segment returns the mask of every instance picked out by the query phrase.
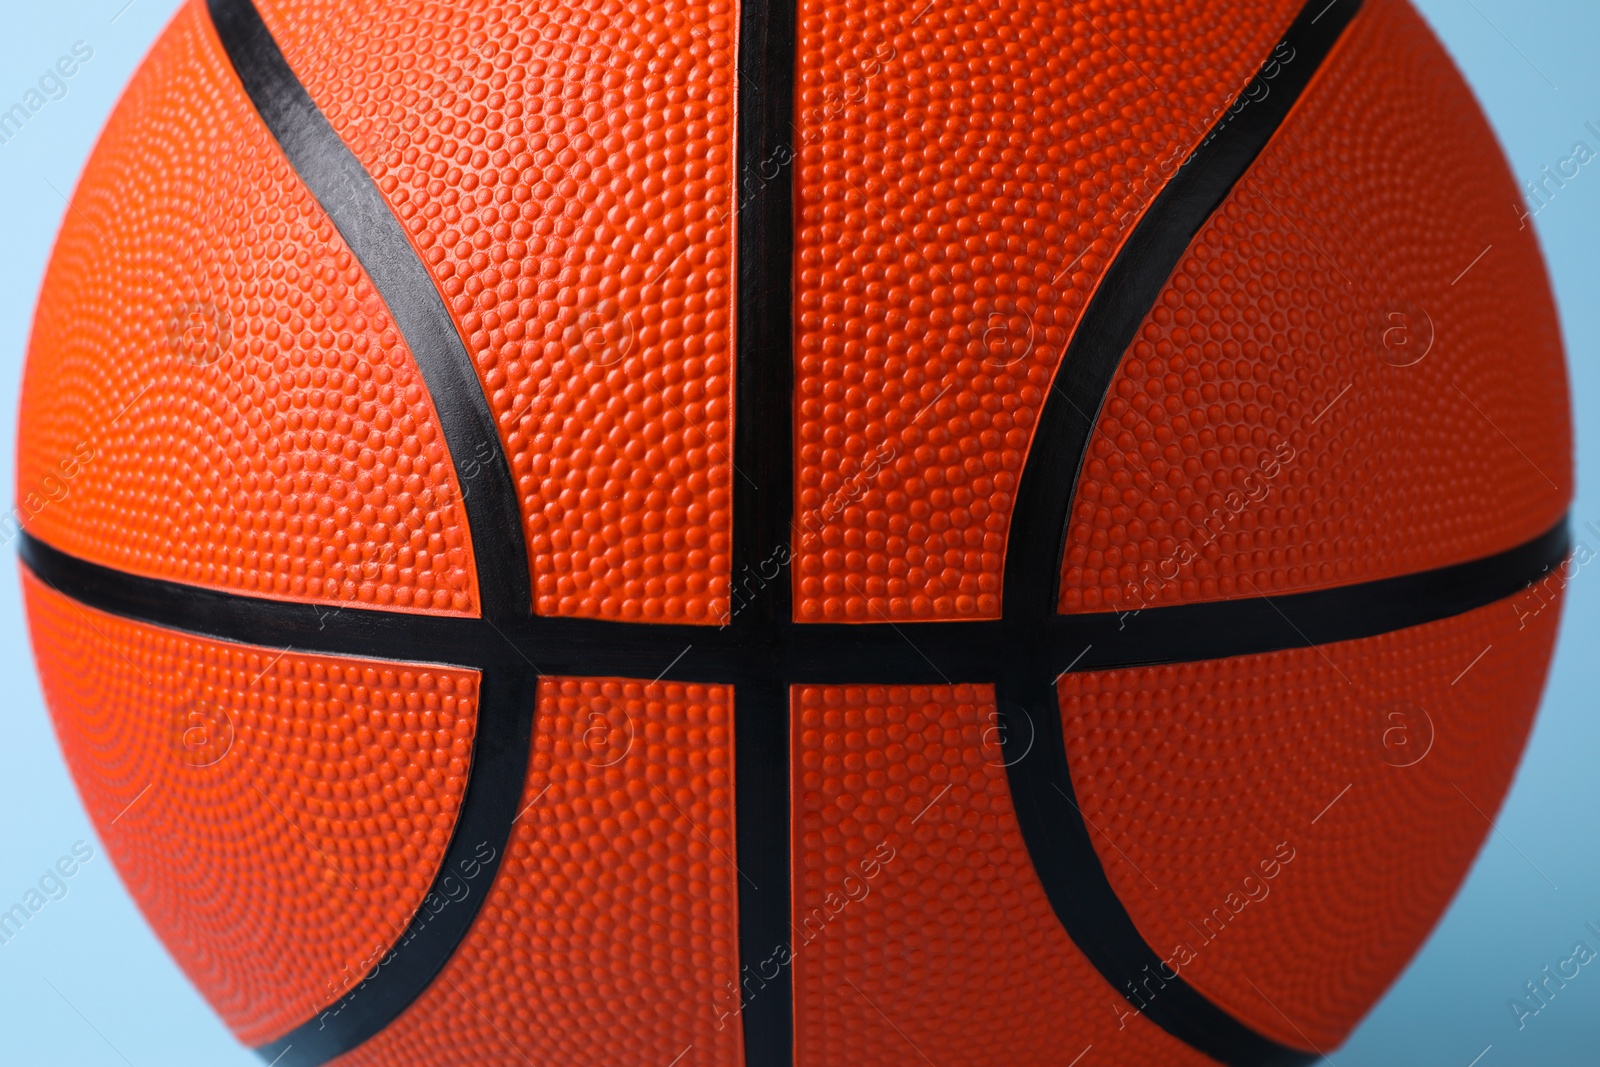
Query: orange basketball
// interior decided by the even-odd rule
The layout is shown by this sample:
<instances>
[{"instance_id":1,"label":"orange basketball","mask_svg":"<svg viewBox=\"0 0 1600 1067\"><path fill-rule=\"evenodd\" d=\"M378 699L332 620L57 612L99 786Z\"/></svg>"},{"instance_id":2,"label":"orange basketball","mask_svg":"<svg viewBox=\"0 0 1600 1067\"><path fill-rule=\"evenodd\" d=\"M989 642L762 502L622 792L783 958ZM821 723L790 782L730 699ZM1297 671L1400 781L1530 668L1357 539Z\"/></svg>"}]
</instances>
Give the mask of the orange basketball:
<instances>
[{"instance_id":1,"label":"orange basketball","mask_svg":"<svg viewBox=\"0 0 1600 1067\"><path fill-rule=\"evenodd\" d=\"M1428 935L1491 828L1538 702L1559 614L1573 450L1557 318L1517 189L1467 88L1406 0L1020 0L1007 6L948 0L190 0L126 89L73 198L43 287L24 385L16 511L34 648L62 748L106 848L155 932L238 1038L278 1067L562 1064L566 1067L1021 1067L1309 1064L1344 1039Z\"/></svg>"}]
</instances>

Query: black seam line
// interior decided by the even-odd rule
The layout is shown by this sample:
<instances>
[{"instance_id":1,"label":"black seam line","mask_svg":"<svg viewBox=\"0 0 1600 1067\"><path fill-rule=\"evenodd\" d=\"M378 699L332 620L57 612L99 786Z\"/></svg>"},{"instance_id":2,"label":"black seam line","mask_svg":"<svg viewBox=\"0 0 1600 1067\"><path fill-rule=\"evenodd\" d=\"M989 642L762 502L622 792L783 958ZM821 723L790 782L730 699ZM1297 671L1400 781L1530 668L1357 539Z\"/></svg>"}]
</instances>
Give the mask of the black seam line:
<instances>
[{"instance_id":1,"label":"black seam line","mask_svg":"<svg viewBox=\"0 0 1600 1067\"><path fill-rule=\"evenodd\" d=\"M1151 950L1086 931L1078 891L1127 918L1111 892L1051 864L1081 844L1082 822L1042 813L1039 785L1069 786L1052 691L1048 711L1039 696L1058 672L1246 654L1368 636L1458 613L1513 594L1566 556L1566 523L1521 547L1454 567L1318 592L1149 610L1139 614L1054 615L1060 543L1036 531L1061 531L1090 425L1082 410L1097 410L1126 342L1191 238L1260 149L1358 5L1351 0L1297 19L1286 40L1313 57L1298 64L1283 60L1267 94L1218 126L1156 199L1091 301L1045 408L1019 491L1001 620L985 622L836 625L792 623L786 546L792 517L791 198L788 170L756 184L739 208L735 436L734 619L723 629L530 616L526 559L510 473L475 375L433 284L369 177L317 110L247 0L209 0L214 21L251 99L378 286L422 367L454 455L487 458L484 482L464 486L486 620L307 605L238 596L127 575L78 560L24 535L23 559L39 577L86 604L160 625L257 645L478 667L484 674L474 774L447 862L485 842L504 844L524 775L533 687L538 674L614 675L734 683L738 858L745 875L760 870L769 890L740 889L740 945L744 963L763 961L788 938L788 685L805 682L915 684L994 679L1004 714L1037 704L1049 757L1014 760L1010 776L1025 837L1058 916L1112 982ZM431 982L470 923L483 896L422 929L414 920L394 957L326 1013L261 1051L284 1065L318 1063L375 1034ZM739 173L782 147L792 108L793 0L773 0L740 11ZM1296 1062L1302 1054L1253 1035L1206 1001L1189 1020L1182 986L1145 1014L1228 1064ZM792 1011L785 968L777 988L744 989L742 1023L750 1067L779 1067L792 1059ZM1074 455L1069 464L1037 463L1039 455ZM1008 731L1008 759L1022 731Z\"/></svg>"},{"instance_id":2,"label":"black seam line","mask_svg":"<svg viewBox=\"0 0 1600 1067\"><path fill-rule=\"evenodd\" d=\"M485 620L515 620L531 613L531 590L519 508L508 463L476 371L431 276L372 179L312 100L250 0L207 0L210 18L236 75L271 135L374 283L421 371L448 447L471 536L480 605ZM477 915L506 848L526 774L537 672L526 663L481 664L476 733L468 781L455 826L429 893L388 952L376 961L350 961L363 980L311 1019L257 1051L279 1067L310 1067L353 1049L377 1033L420 996L443 969ZM458 899L456 889L464 884L469 895Z\"/></svg>"},{"instance_id":3,"label":"black seam line","mask_svg":"<svg viewBox=\"0 0 1600 1067\"><path fill-rule=\"evenodd\" d=\"M529 620L493 628L480 619L417 615L264 599L139 576L71 556L25 532L17 539L20 560L41 582L87 608L197 636L273 649L490 670L515 670L533 659L547 675L661 679L675 682L734 685L782 677L796 684L983 684L1000 676L1004 658L1021 658L1050 675L1211 660L1320 646L1381 635L1446 619L1510 598L1565 561L1571 544L1566 517L1537 537L1493 556L1416 573L1306 592L1151 608L1138 612L1055 615L1036 626L1013 628L1003 621L842 625L801 624L789 629L784 650L754 663L741 644L747 635L732 628L646 627L573 618Z\"/></svg>"},{"instance_id":4,"label":"black seam line","mask_svg":"<svg viewBox=\"0 0 1600 1067\"><path fill-rule=\"evenodd\" d=\"M748 757L751 743L787 748L788 683L909 685L994 684L1017 817L1046 895L1075 943L1119 991L1160 964L1115 897L1072 799L1054 680L1063 673L1224 658L1325 645L1392 633L1505 601L1560 566L1571 548L1565 516L1541 536L1493 556L1413 574L1309 592L1115 613L1051 617L1044 626L1014 630L1003 622L791 627L789 653L780 663L751 663L733 628L644 637L665 627L534 619L502 635L482 619L423 616L261 599L128 574L71 556L24 532L19 539L19 559L41 582L82 605L112 615L223 641L315 653L474 667L482 671L480 707L532 708L535 675L522 661L524 654L550 665L549 673L727 684L761 712L746 738L736 738L736 759ZM258 1051L281 1064L320 1064L385 1026L438 973L433 961L454 951L494 878L491 864L476 878L456 877L471 894L410 925L376 975L295 1031ZM472 806L475 795L521 795L532 717L518 714L498 737L480 728L474 754L474 783L494 779L494 788L469 793L457 826L462 858L480 857L483 844L502 852L516 803ZM1306 1062L1297 1050L1253 1048L1249 1031L1227 1047L1232 1021L1180 980L1168 980L1144 1013L1177 1037L1204 1027L1191 1043L1226 1064ZM756 1067L788 1054L790 999L768 983L785 1021L755 1014L763 998L750 994L742 1015L764 1022L746 1061ZM781 821L751 821L786 844L788 769L783 765L775 777L784 807ZM771 945L740 940L745 962L771 959ZM775 755L758 751L746 774L771 769ZM756 880L748 849L737 857L743 872ZM787 914L780 931L757 930L787 944ZM1019 657L1024 669L1008 673L1000 666ZM384 975L407 978L390 992ZM741 779L737 792L748 800L751 782ZM680 636L694 645L683 655Z\"/></svg>"},{"instance_id":5,"label":"black seam line","mask_svg":"<svg viewBox=\"0 0 1600 1067\"><path fill-rule=\"evenodd\" d=\"M787 692L772 676L804 683L936 684L1000 680L995 687L1018 819L1046 894L1073 940L1112 982L1146 979L1144 968L1161 962L1152 950L1124 943L1132 921L1117 903L1082 822L1064 803L1072 796L1053 681L1061 673L1221 658L1324 645L1391 633L1501 602L1538 581L1566 559L1571 542L1565 517L1539 537L1493 556L1418 573L1311 592L1151 609L1140 613L1055 616L1034 641L998 622L792 628L793 656L752 676L732 630L698 630L690 654L674 654L677 636L617 647L611 642L661 628L538 619L503 636L480 619L423 616L261 599L133 575L71 556L24 532L19 539L19 559L42 583L86 607L132 620L229 642L395 661L444 662L483 671L480 706L532 707L534 673L509 660L527 654L554 665L553 673L738 684L741 695L755 688L767 711L787 709ZM290 1064L321 1063L356 1032L340 1021L379 1001L396 1013L404 1007L377 982L358 988L304 1026L261 1050ZM412 961L458 943L493 878L487 869L466 907L444 906L439 914L461 918L407 931L377 974L433 975ZM475 781L492 775L520 796L532 718L516 716L516 730L491 745L480 728L475 755ZM472 851L510 836L510 806L492 804L473 814L464 807L459 824L475 827L462 838ZM1177 1024L1168 1015L1198 994L1171 981L1145 1012L1170 1032ZM995 668L1019 652L1044 669L1005 674ZM766 744L787 744L771 732L786 721L774 713L755 725ZM778 1055L769 1044L783 1031L761 1033L763 1054ZM1225 1062L1300 1062L1299 1057L1247 1061L1215 1056ZM787 801L787 768L777 776ZM760 1000L752 997L743 1014L749 1017Z\"/></svg>"},{"instance_id":6,"label":"black seam line","mask_svg":"<svg viewBox=\"0 0 1600 1067\"><path fill-rule=\"evenodd\" d=\"M735 362L733 528L729 626L720 633L734 690L735 862L737 866L739 969L736 976L744 1067L791 1067L794 1032L790 968L784 963L791 939L790 698L795 652L789 563L793 512L792 219L792 167L783 165L769 178L767 163L792 150L796 12L794 0L741 0L737 60ZM777 961L776 975L767 978L768 966Z\"/></svg>"},{"instance_id":7,"label":"black seam line","mask_svg":"<svg viewBox=\"0 0 1600 1067\"><path fill-rule=\"evenodd\" d=\"M1193 240L1267 145L1359 9L1361 0L1310 0L1247 87L1158 193L1101 280L1066 350L1040 418L1021 477L1008 541L1002 593L1002 616L1017 635L1055 614L1069 514L1090 438L1116 371L1142 322ZM1311 1063L1318 1056L1263 1035L1211 1001L1170 968L1143 937L1105 873L1076 800L1062 734L1054 661L1036 647L1012 651L1002 669L996 699L1014 808L1033 866L1056 915L1076 945L1129 1004L1168 1033L1228 1067L1276 1067ZM1381 593L1368 626L1397 626L1411 605L1395 604ZM1253 601L1291 617L1310 604L1286 597ZM1393 593L1418 576L1354 588ZM1220 628L1228 623L1214 609L1190 620ZM1330 590L1320 606L1337 616L1341 591ZM1139 612L1130 627L1157 643ZM1338 619L1352 630L1363 628L1360 619ZM1565 548L1565 523L1554 539ZM1434 592L1453 596L1449 585Z\"/></svg>"},{"instance_id":8,"label":"black seam line","mask_svg":"<svg viewBox=\"0 0 1600 1067\"><path fill-rule=\"evenodd\" d=\"M251 0L208 0L212 21L243 87L296 173L322 207L377 288L422 373L455 466L472 538L483 613L498 620L530 613L531 591L520 511L510 469L502 450L494 420L470 357L431 276L374 181L321 112L291 68Z\"/></svg>"}]
</instances>

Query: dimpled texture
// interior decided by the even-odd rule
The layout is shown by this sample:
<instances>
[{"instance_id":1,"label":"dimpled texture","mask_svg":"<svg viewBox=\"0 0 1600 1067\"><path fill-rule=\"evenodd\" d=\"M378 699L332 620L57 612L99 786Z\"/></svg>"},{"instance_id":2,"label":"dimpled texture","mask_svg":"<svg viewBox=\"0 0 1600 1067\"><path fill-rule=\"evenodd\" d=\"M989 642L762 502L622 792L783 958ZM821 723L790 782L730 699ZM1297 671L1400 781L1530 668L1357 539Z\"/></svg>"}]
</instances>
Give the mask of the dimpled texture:
<instances>
[{"instance_id":1,"label":"dimpled texture","mask_svg":"<svg viewBox=\"0 0 1600 1067\"><path fill-rule=\"evenodd\" d=\"M465 341L492 407L521 502L537 613L676 622L718 622L726 615L731 533L734 12L727 0L442 3L404 0L368 3L357 16L345 0L273 0L261 12L312 96L375 179L437 281Z\"/></svg>"},{"instance_id":2,"label":"dimpled texture","mask_svg":"<svg viewBox=\"0 0 1600 1067\"><path fill-rule=\"evenodd\" d=\"M540 680L530 769L505 859L479 916L440 978L384 1031L333 1063L341 1067L385 1067L547 1063L576 1067L633 1065L735 1067L742 1062L737 1017L737 878L733 839L731 687L547 677Z\"/></svg>"},{"instance_id":3,"label":"dimpled texture","mask_svg":"<svg viewBox=\"0 0 1600 1067\"><path fill-rule=\"evenodd\" d=\"M473 558L449 456L421 377L374 287L267 133L235 79L201 7L190 4L161 37L119 104L71 202L43 286L24 380L17 467L18 509L29 531L65 552L137 574L272 598L452 613L477 611Z\"/></svg>"},{"instance_id":4,"label":"dimpled texture","mask_svg":"<svg viewBox=\"0 0 1600 1067\"><path fill-rule=\"evenodd\" d=\"M1010 801L992 692L988 686L891 687L805 686L793 696L794 986L797 1067L898 1067L924 1061L947 1067L1063 1067L1093 1045L1088 1063L1154 1063L1190 1067L1213 1063L1141 1017L1095 970L1065 934L1033 872Z\"/></svg>"},{"instance_id":5,"label":"dimpled texture","mask_svg":"<svg viewBox=\"0 0 1600 1067\"><path fill-rule=\"evenodd\" d=\"M179 965L242 1042L258 1045L306 1021L360 980L398 938L425 896L443 857L467 782L476 717L477 673L459 669L339 658L219 642L119 619L77 605L25 573L23 581L35 654L57 735L85 806L131 896Z\"/></svg>"},{"instance_id":6,"label":"dimpled texture","mask_svg":"<svg viewBox=\"0 0 1600 1067\"><path fill-rule=\"evenodd\" d=\"M1388 987L1424 940L1465 876L1510 783L1539 699L1556 629L1562 580L1552 576L1543 590L1450 619L1358 641L1212 662L1066 675L1059 684L1072 780L1103 866L1146 940L1206 996L1258 1030L1291 1045L1335 1048ZM1293 857L1266 880L1260 868L1285 844Z\"/></svg>"},{"instance_id":7,"label":"dimpled texture","mask_svg":"<svg viewBox=\"0 0 1600 1067\"><path fill-rule=\"evenodd\" d=\"M795 612L799 619L845 621L997 617L1004 552L1018 476L1050 381L1088 299L1140 215L1217 115L1255 73L1300 5L1284 1L1160 3L1030 0L1000 7L938 0L801 0L798 44L795 268L796 482Z\"/></svg>"},{"instance_id":8,"label":"dimpled texture","mask_svg":"<svg viewBox=\"0 0 1600 1067\"><path fill-rule=\"evenodd\" d=\"M1480 111L1440 46L1408 4L1370 0L1266 150L1196 239L1138 333L1111 388L1088 452L1069 526L1060 597L1061 611L1100 611L1301 590L1393 576L1494 554L1547 531L1565 511L1572 492L1568 400L1557 320L1533 232L1518 221L1520 197Z\"/></svg>"}]
</instances>

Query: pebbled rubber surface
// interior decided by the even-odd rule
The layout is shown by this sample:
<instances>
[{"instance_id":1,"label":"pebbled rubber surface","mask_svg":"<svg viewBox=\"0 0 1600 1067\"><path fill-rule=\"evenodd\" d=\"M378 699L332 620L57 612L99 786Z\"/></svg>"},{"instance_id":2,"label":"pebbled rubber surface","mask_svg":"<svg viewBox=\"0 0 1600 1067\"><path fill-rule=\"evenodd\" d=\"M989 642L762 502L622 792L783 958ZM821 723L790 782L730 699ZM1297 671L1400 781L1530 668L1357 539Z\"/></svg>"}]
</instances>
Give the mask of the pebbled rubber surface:
<instances>
[{"instance_id":1,"label":"pebbled rubber surface","mask_svg":"<svg viewBox=\"0 0 1600 1067\"><path fill-rule=\"evenodd\" d=\"M1063 931L1035 877L1013 813L991 687L962 685L926 687L797 686L793 715L794 973L797 1067L895 1067L924 1060L946 1067L1011 1064L1021 1067L1060 1067L1092 1048L1084 1063L1155 1063L1197 1067L1214 1063L1139 1016L1078 951Z\"/></svg>"},{"instance_id":2,"label":"pebbled rubber surface","mask_svg":"<svg viewBox=\"0 0 1600 1067\"><path fill-rule=\"evenodd\" d=\"M1027 2L1000 9L936 0L805 0L800 5L795 191L796 544L794 550L795 618L802 620L862 621L996 618L1012 499L1035 421L1071 331L1104 271L1144 209L1264 60L1301 4L1271 0L1234 4L1199 2L1159 13L1123 2Z\"/></svg>"},{"instance_id":3,"label":"pebbled rubber surface","mask_svg":"<svg viewBox=\"0 0 1600 1067\"><path fill-rule=\"evenodd\" d=\"M1081 480L1060 602L1078 618L1048 618L1058 518L1013 543L1004 620L999 599L1017 483L1060 353L1144 210L1252 76L1270 93L1294 49L1273 47L1302 4L1088 0L996 9L941 1L804 0L799 6L795 126L785 113L786 10L705 0L553 6L517 0L258 0L285 57L406 229L368 263L414 248L454 317L506 449L524 524L475 522L482 560L529 557L535 620L478 596L463 499L494 449L448 456L434 407L382 300L251 110L197 4L184 9L128 93L69 213L29 361L20 475L31 560L95 602L257 642L305 632L345 653L482 662L485 673L244 646L99 614L26 580L36 643L57 728L96 822L145 913L241 1040L349 1065L522 1063L823 1065L1120 1062L1261 1064L1336 1043L1406 962L1463 875L1504 792L1538 695L1559 609L1532 593L1439 623L1333 646L1162 667L1087 669L1320 640L1376 597L1368 631L1402 625L1417 605L1367 579L1416 574L1422 611L1500 596L1563 545L1571 446L1558 337L1536 250L1498 199L1515 197L1470 97L1409 7L1372 0L1290 118L1183 260L1117 378ZM1002 680L1056 725L1051 682L1063 633L1096 634L1059 685L1071 770L1113 898L1080 839L1081 876L1061 870L1037 819L1067 777L1009 775L991 686L808 686L786 693L783 678ZM1101 955L1084 916L1123 916L1161 953L1220 903L1231 916L1182 977L1226 1011L1163 1013L1102 978L1144 948L1133 930ZM740 471L733 470L734 211L748 252L783 250L794 170L794 433L786 420L787 255L746 258L740 349ZM355 983L431 907L455 908L461 925L387 973L415 979L386 1001ZM739 18L783 63L744 83L733 72ZM1283 843L1271 896L1238 915L1229 894ZM1187 538L1205 547L1159 595L1129 594ZM423 897L466 843L476 849L461 898ZM302 1041L334 1003L351 1010L339 1042ZM1401 768L1420 707L1434 709L1426 758ZM731 619L735 492L744 608ZM793 576L783 542L793 446ZM118 582L85 562L185 584ZM472 817L499 781L498 829ZM1160 623L1106 612L1178 604ZM456 826L475 739L477 784ZM941 625L788 627L798 621Z\"/></svg>"},{"instance_id":4,"label":"pebbled rubber surface","mask_svg":"<svg viewBox=\"0 0 1600 1067\"><path fill-rule=\"evenodd\" d=\"M738 1019L737 892L733 831L732 690L728 687L546 677L540 681L529 776L506 857L474 926L439 980L381 1034L333 1063L339 1067L516 1064L554 1060L575 1067L687 1063L708 1067L737 1067L741 1063Z\"/></svg>"},{"instance_id":5,"label":"pebbled rubber surface","mask_svg":"<svg viewBox=\"0 0 1600 1067\"><path fill-rule=\"evenodd\" d=\"M1303 590L1409 573L1492 554L1550 527L1573 494L1569 403L1556 314L1532 229L1521 227L1513 207L1522 200L1477 104L1426 25L1400 0L1371 0L1260 158L1195 241L1139 333L1112 385L1084 465L1063 558L1061 611L1104 611Z\"/></svg>"},{"instance_id":6,"label":"pebbled rubber surface","mask_svg":"<svg viewBox=\"0 0 1600 1067\"><path fill-rule=\"evenodd\" d=\"M1358 641L1208 662L1066 675L1057 684L1074 787L1110 881L1149 943L1201 992L1256 1029L1283 1042L1335 1049L1395 979L1431 930L1468 871L1508 788L1540 697L1561 609L1558 587L1544 596L1499 602L1458 617Z\"/></svg>"},{"instance_id":7,"label":"pebbled rubber surface","mask_svg":"<svg viewBox=\"0 0 1600 1067\"><path fill-rule=\"evenodd\" d=\"M448 841L468 778L476 720L477 672L455 668L379 662L223 643L129 621L81 607L23 572L33 649L58 738L84 804L128 891L178 964L241 1041L259 1044L310 1018L353 986L391 947L424 902Z\"/></svg>"},{"instance_id":8,"label":"pebbled rubber surface","mask_svg":"<svg viewBox=\"0 0 1600 1067\"><path fill-rule=\"evenodd\" d=\"M462 614L477 612L475 568L455 474L423 381L381 299L319 207L304 189L241 92L201 7L185 7L137 73L100 140L68 209L44 283L24 377L18 452L18 501L29 531L67 552L135 573L275 599Z\"/></svg>"},{"instance_id":9,"label":"pebbled rubber surface","mask_svg":"<svg viewBox=\"0 0 1600 1067\"><path fill-rule=\"evenodd\" d=\"M728 611L731 527L734 13L726 1L530 5L504 0L478 5L386 0L353 20L343 0L275 0L259 8L299 79L376 181L437 280L483 382L520 495L537 613L674 622L721 622Z\"/></svg>"}]
</instances>

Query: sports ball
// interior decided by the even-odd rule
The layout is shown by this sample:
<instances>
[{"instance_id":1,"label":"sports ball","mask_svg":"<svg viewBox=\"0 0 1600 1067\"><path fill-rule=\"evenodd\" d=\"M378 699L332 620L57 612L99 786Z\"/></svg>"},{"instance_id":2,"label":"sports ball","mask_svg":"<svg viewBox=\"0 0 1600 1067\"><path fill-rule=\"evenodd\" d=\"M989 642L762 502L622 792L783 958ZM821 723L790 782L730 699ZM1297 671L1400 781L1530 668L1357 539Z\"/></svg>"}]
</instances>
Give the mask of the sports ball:
<instances>
[{"instance_id":1,"label":"sports ball","mask_svg":"<svg viewBox=\"0 0 1600 1067\"><path fill-rule=\"evenodd\" d=\"M1428 936L1488 834L1538 706L1568 570L1572 443L1558 322L1526 209L1482 114L1435 38L1405 0L542 0L190 0L121 97L70 201L40 297L25 376L14 514L34 653L61 748L103 845L153 931L238 1040L278 1067L562 1064L566 1067L1056 1067L1310 1064L1342 1042Z\"/></svg>"}]
</instances>

